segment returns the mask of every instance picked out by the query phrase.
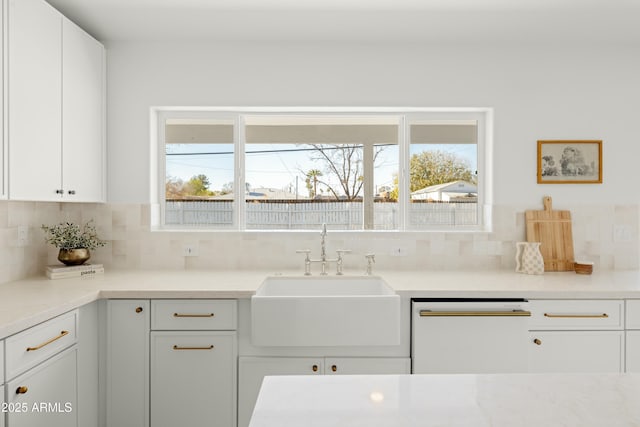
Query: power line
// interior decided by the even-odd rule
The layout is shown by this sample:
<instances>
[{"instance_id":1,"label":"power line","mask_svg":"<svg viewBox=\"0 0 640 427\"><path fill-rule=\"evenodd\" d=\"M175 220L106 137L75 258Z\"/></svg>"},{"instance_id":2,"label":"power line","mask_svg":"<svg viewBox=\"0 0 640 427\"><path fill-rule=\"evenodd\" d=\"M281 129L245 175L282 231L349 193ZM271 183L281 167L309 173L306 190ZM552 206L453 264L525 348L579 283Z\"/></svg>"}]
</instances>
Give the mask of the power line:
<instances>
[{"instance_id":1,"label":"power line","mask_svg":"<svg viewBox=\"0 0 640 427\"><path fill-rule=\"evenodd\" d=\"M322 150L337 150L342 149L346 147L351 148L361 148L364 146L360 144L361 145L356 145L348 146L350 145L341 146L317 148L305 148L283 149L261 150L246 151L245 154L265 154L272 153L295 152L315 151ZM165 153L166 156L183 156L206 155L232 155L235 153L232 151L227 151L223 152L207 152L185 153ZM375 144L375 147L388 146L395 146L398 144L387 143L389 144Z\"/></svg>"}]
</instances>

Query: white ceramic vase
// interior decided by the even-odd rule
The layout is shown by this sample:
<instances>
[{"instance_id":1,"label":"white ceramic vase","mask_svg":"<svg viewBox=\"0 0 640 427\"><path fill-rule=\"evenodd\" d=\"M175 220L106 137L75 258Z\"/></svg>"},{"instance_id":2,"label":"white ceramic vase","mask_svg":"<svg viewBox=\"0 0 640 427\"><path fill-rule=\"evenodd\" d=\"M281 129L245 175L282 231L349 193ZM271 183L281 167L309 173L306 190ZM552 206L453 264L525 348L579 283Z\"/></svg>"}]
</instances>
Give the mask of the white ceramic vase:
<instances>
[{"instance_id":1,"label":"white ceramic vase","mask_svg":"<svg viewBox=\"0 0 640 427\"><path fill-rule=\"evenodd\" d=\"M534 274L538 275L544 273L544 261L540 249L540 242L517 242L516 245L517 250L516 255L516 272L528 274Z\"/></svg>"}]
</instances>

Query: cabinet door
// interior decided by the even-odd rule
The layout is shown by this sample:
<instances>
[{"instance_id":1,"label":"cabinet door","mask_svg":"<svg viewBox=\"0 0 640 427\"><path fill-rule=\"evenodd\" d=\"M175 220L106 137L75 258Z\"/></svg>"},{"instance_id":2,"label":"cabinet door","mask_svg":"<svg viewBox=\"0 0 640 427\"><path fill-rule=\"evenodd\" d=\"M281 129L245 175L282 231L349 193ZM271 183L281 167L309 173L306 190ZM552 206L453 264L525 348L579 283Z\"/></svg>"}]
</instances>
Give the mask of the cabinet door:
<instances>
[{"instance_id":1,"label":"cabinet door","mask_svg":"<svg viewBox=\"0 0 640 427\"><path fill-rule=\"evenodd\" d=\"M323 372L323 358L298 357L239 357L238 406L238 427L248 427L259 392L264 377L270 375L321 375Z\"/></svg>"},{"instance_id":2,"label":"cabinet door","mask_svg":"<svg viewBox=\"0 0 640 427\"><path fill-rule=\"evenodd\" d=\"M11 155L9 171L9 198L16 200L60 201L61 185L62 156L61 152L62 52L61 34L62 15L43 0L8 0L8 95L8 142Z\"/></svg>"},{"instance_id":3,"label":"cabinet door","mask_svg":"<svg viewBox=\"0 0 640 427\"><path fill-rule=\"evenodd\" d=\"M12 380L6 386L8 391L7 402L14 410L7 413L7 424L12 427L70 427L77 426L77 395L76 380L77 350L75 346L68 349ZM19 407L21 412L16 411Z\"/></svg>"},{"instance_id":4,"label":"cabinet door","mask_svg":"<svg viewBox=\"0 0 640 427\"><path fill-rule=\"evenodd\" d=\"M148 413L149 409L149 355L150 305L148 300L108 300L107 307L107 396L106 412L107 426L114 427L147 427L149 423Z\"/></svg>"},{"instance_id":5,"label":"cabinet door","mask_svg":"<svg viewBox=\"0 0 640 427\"><path fill-rule=\"evenodd\" d=\"M531 331L529 336L530 340L529 347L529 362L530 372L541 373L614 373L623 371L624 336L622 331Z\"/></svg>"},{"instance_id":6,"label":"cabinet door","mask_svg":"<svg viewBox=\"0 0 640 427\"><path fill-rule=\"evenodd\" d=\"M640 330L636 330L632 331L626 331L626 367L625 371L632 373L640 373Z\"/></svg>"},{"instance_id":7,"label":"cabinet door","mask_svg":"<svg viewBox=\"0 0 640 427\"><path fill-rule=\"evenodd\" d=\"M236 357L237 351L236 332L225 331L215 332L151 332L151 426L156 427L173 427L183 425L195 427L236 427Z\"/></svg>"},{"instance_id":8,"label":"cabinet door","mask_svg":"<svg viewBox=\"0 0 640 427\"><path fill-rule=\"evenodd\" d=\"M381 374L394 374L398 375L405 374L410 374L410 358L326 358L325 363L324 372L329 375L358 375L362 374L366 375Z\"/></svg>"},{"instance_id":9,"label":"cabinet door","mask_svg":"<svg viewBox=\"0 0 640 427\"><path fill-rule=\"evenodd\" d=\"M103 201L104 153L103 134L103 64L104 50L101 44L68 19L63 18L62 37L63 44L62 55L62 85L63 89L62 102L62 163L63 167L62 178L63 198L67 201L98 202Z\"/></svg>"}]
</instances>

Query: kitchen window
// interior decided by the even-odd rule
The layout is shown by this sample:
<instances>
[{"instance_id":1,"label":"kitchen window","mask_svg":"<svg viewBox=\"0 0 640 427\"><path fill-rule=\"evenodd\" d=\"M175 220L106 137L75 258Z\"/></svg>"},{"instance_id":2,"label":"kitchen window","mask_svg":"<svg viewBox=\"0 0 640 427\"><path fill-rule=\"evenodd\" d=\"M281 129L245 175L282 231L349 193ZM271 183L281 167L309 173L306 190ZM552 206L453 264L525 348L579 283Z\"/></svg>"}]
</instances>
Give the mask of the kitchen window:
<instances>
[{"instance_id":1,"label":"kitchen window","mask_svg":"<svg viewBox=\"0 0 640 427\"><path fill-rule=\"evenodd\" d=\"M159 215L153 224L165 229L298 230L318 229L324 222L333 230L421 230L484 229L483 205L487 199L487 174L482 172L486 157L489 110L454 110L446 111L412 109L408 111L392 109L339 110L321 109L217 109L193 111L166 109L156 110L157 130Z\"/></svg>"}]
</instances>

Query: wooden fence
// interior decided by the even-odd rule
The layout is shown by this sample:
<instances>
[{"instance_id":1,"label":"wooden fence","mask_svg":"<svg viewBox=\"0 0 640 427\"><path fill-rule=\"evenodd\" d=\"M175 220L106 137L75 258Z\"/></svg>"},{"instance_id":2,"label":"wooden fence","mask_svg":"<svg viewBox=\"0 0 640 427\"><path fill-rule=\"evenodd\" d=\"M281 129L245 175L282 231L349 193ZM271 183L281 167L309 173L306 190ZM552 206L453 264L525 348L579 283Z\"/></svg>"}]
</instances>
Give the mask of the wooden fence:
<instances>
[{"instance_id":1,"label":"wooden fence","mask_svg":"<svg viewBox=\"0 0 640 427\"><path fill-rule=\"evenodd\" d=\"M361 201L345 201L284 200L280 201L246 201L246 229L317 229L324 223L331 225L334 229L353 230L361 230L363 222L363 206ZM176 200L167 200L165 212L165 225L222 226L233 224L233 201L205 200L190 201ZM477 225L477 202L456 202L416 203L410 204L409 220L411 228L423 228L434 225ZM398 229L399 212L397 203L374 203L374 229L391 230Z\"/></svg>"}]
</instances>

